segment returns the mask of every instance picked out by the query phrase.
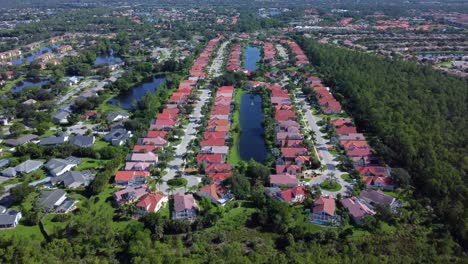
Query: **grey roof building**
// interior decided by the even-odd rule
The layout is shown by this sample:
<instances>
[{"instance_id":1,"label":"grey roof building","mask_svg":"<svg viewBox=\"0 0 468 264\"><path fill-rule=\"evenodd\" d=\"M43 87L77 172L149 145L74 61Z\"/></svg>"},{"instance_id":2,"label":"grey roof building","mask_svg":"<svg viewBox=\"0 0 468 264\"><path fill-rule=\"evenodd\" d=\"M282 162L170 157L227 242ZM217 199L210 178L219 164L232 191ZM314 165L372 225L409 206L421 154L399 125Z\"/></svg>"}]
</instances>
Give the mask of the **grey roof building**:
<instances>
[{"instance_id":1,"label":"grey roof building","mask_svg":"<svg viewBox=\"0 0 468 264\"><path fill-rule=\"evenodd\" d=\"M72 168L77 166L77 163L70 162L69 160L63 159L50 159L45 165L45 166L48 170L52 176L59 176L71 170Z\"/></svg>"},{"instance_id":2,"label":"grey roof building","mask_svg":"<svg viewBox=\"0 0 468 264\"><path fill-rule=\"evenodd\" d=\"M8 210L4 207L3 207L1 208L0 209L0 229L11 228L15 228L22 216L21 212L20 212L13 210Z\"/></svg>"},{"instance_id":3,"label":"grey roof building","mask_svg":"<svg viewBox=\"0 0 468 264\"><path fill-rule=\"evenodd\" d=\"M34 160L28 160L16 166L15 169L19 174L25 173L29 173L38 170L43 164L43 162Z\"/></svg>"},{"instance_id":4,"label":"grey roof building","mask_svg":"<svg viewBox=\"0 0 468 264\"><path fill-rule=\"evenodd\" d=\"M5 144L6 146L15 147L19 145L30 143L38 138L38 136L33 134L28 134L30 135L26 135L16 138L18 139L9 139L5 141Z\"/></svg>"},{"instance_id":5,"label":"grey roof building","mask_svg":"<svg viewBox=\"0 0 468 264\"><path fill-rule=\"evenodd\" d=\"M60 176L52 178L51 180L52 184L56 185L57 184L63 183L65 187L70 188L77 188L83 186L88 186L93 179L94 179L94 175L89 171L85 170L87 171L80 171L82 172L74 171L69 171L65 173Z\"/></svg>"},{"instance_id":6,"label":"grey roof building","mask_svg":"<svg viewBox=\"0 0 468 264\"><path fill-rule=\"evenodd\" d=\"M121 146L125 144L128 139L132 135L130 131L125 130L127 129L120 128L116 128L118 129L112 129L110 132L105 135L104 140L111 143L112 145L117 146Z\"/></svg>"},{"instance_id":7,"label":"grey roof building","mask_svg":"<svg viewBox=\"0 0 468 264\"><path fill-rule=\"evenodd\" d=\"M59 145L64 143L68 140L68 136L51 136L49 137L40 139L40 140L39 144L45 146L52 146Z\"/></svg>"},{"instance_id":8,"label":"grey roof building","mask_svg":"<svg viewBox=\"0 0 468 264\"><path fill-rule=\"evenodd\" d=\"M129 118L129 114L125 112L110 112L108 113L107 114L107 119L108 123L110 123L118 121Z\"/></svg>"},{"instance_id":9,"label":"grey roof building","mask_svg":"<svg viewBox=\"0 0 468 264\"><path fill-rule=\"evenodd\" d=\"M64 110L59 110L61 111L56 112L52 117L53 122L60 124L67 124L69 122L68 119L69 115L70 117L70 113Z\"/></svg>"},{"instance_id":10,"label":"grey roof building","mask_svg":"<svg viewBox=\"0 0 468 264\"><path fill-rule=\"evenodd\" d=\"M60 189L55 189L57 190L43 191L39 200L39 204L43 210L47 212L53 210L61 205L67 198L66 192Z\"/></svg>"},{"instance_id":11,"label":"grey roof building","mask_svg":"<svg viewBox=\"0 0 468 264\"><path fill-rule=\"evenodd\" d=\"M14 168L11 167L6 169L1 172L2 176L9 177L16 177L18 174Z\"/></svg>"},{"instance_id":12,"label":"grey roof building","mask_svg":"<svg viewBox=\"0 0 468 264\"><path fill-rule=\"evenodd\" d=\"M4 159L0 160L0 167L2 167L7 166L10 162L10 160L8 159Z\"/></svg>"},{"instance_id":13,"label":"grey roof building","mask_svg":"<svg viewBox=\"0 0 468 264\"><path fill-rule=\"evenodd\" d=\"M70 137L69 143L80 147L92 147L95 141L95 137L93 136L84 136L78 135L71 138Z\"/></svg>"}]
</instances>

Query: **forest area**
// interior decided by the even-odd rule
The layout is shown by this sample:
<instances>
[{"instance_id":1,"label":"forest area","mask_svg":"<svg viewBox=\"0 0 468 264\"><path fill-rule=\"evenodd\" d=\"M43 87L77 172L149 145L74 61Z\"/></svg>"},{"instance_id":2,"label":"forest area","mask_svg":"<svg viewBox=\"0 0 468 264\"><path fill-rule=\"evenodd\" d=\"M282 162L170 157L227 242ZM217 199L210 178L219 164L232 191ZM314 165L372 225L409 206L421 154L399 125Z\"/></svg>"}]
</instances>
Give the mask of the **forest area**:
<instances>
[{"instance_id":1,"label":"forest area","mask_svg":"<svg viewBox=\"0 0 468 264\"><path fill-rule=\"evenodd\" d=\"M431 206L436 216L431 220L434 226L443 225L444 229L450 230L455 239L466 246L467 241L467 199L466 172L468 168L467 145L467 108L468 82L463 79L438 72L428 67L398 60L389 60L377 56L329 46L320 45L315 42L301 37L297 37L298 42L308 56L318 72L330 87L335 95L352 115L357 126L373 137L370 142L379 155L393 167L401 167L408 171L414 188L414 196L423 206Z\"/></svg>"}]
</instances>

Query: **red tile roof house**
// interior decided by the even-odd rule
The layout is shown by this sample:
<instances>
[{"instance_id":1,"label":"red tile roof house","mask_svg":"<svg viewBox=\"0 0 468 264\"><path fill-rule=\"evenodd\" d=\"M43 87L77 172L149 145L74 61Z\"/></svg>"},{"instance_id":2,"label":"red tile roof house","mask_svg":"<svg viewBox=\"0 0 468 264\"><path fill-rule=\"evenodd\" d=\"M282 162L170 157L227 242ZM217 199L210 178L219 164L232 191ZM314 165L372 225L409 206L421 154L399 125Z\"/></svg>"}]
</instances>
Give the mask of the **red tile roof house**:
<instances>
[{"instance_id":1,"label":"red tile roof house","mask_svg":"<svg viewBox=\"0 0 468 264\"><path fill-rule=\"evenodd\" d=\"M209 120L208 122L208 126L225 126L229 125L229 121L227 120Z\"/></svg>"},{"instance_id":2,"label":"red tile roof house","mask_svg":"<svg viewBox=\"0 0 468 264\"><path fill-rule=\"evenodd\" d=\"M323 106L322 104L322 109L323 113L328 114L337 114L342 112L342 108L340 103L337 101L333 99L334 100L327 100L327 101Z\"/></svg>"},{"instance_id":3,"label":"red tile roof house","mask_svg":"<svg viewBox=\"0 0 468 264\"><path fill-rule=\"evenodd\" d=\"M302 170L302 166L298 165L276 165L276 173L279 174L287 173L292 175L299 176Z\"/></svg>"},{"instance_id":4,"label":"red tile roof house","mask_svg":"<svg viewBox=\"0 0 468 264\"><path fill-rule=\"evenodd\" d=\"M212 139L226 139L228 135L228 133L226 132L213 132L207 131L209 132L204 132L204 136L203 134L205 140ZM219 121L218 119L217 121Z\"/></svg>"},{"instance_id":5,"label":"red tile roof house","mask_svg":"<svg viewBox=\"0 0 468 264\"><path fill-rule=\"evenodd\" d=\"M143 136L144 137L150 138L159 137L166 138L168 133L169 132L164 131L160 131L150 130L146 132Z\"/></svg>"},{"instance_id":6,"label":"red tile roof house","mask_svg":"<svg viewBox=\"0 0 468 264\"><path fill-rule=\"evenodd\" d=\"M284 121L279 121L277 127L277 132L281 131L283 132L287 132L289 128L300 128L300 127L299 123L293 120L288 120Z\"/></svg>"},{"instance_id":7,"label":"red tile roof house","mask_svg":"<svg viewBox=\"0 0 468 264\"><path fill-rule=\"evenodd\" d=\"M134 153L130 154L127 160L129 161L140 162L147 162L154 163L158 162L158 156L152 152L148 152L146 153Z\"/></svg>"},{"instance_id":8,"label":"red tile roof house","mask_svg":"<svg viewBox=\"0 0 468 264\"><path fill-rule=\"evenodd\" d=\"M385 177L390 176L390 172L388 168L383 166L359 166L355 168L363 175L366 176L380 176Z\"/></svg>"},{"instance_id":9,"label":"red tile roof house","mask_svg":"<svg viewBox=\"0 0 468 264\"><path fill-rule=\"evenodd\" d=\"M287 139L290 140L302 140L303 138L302 134L295 132L289 133L291 132L279 132L275 134L278 141L278 143L282 143L280 142Z\"/></svg>"},{"instance_id":10,"label":"red tile roof house","mask_svg":"<svg viewBox=\"0 0 468 264\"><path fill-rule=\"evenodd\" d=\"M148 193L148 190L146 185L140 185L142 186L138 186L134 187L132 186L116 192L113 195L114 201L118 206L125 204L132 203L136 201L143 196Z\"/></svg>"},{"instance_id":11,"label":"red tile roof house","mask_svg":"<svg viewBox=\"0 0 468 264\"><path fill-rule=\"evenodd\" d=\"M138 141L139 144L148 145L154 145L159 147L163 147L167 144L167 140L163 139L165 138L158 137L154 137L156 138L140 138Z\"/></svg>"},{"instance_id":12,"label":"red tile roof house","mask_svg":"<svg viewBox=\"0 0 468 264\"><path fill-rule=\"evenodd\" d=\"M130 185L143 184L147 181L146 180L150 175L151 174L147 171L118 171L116 174L114 179L116 184L121 185Z\"/></svg>"},{"instance_id":13,"label":"red tile roof house","mask_svg":"<svg viewBox=\"0 0 468 264\"><path fill-rule=\"evenodd\" d=\"M221 154L198 154L197 157L197 163L199 164L203 163L208 164L220 164L225 162L225 160Z\"/></svg>"},{"instance_id":14,"label":"red tile roof house","mask_svg":"<svg viewBox=\"0 0 468 264\"><path fill-rule=\"evenodd\" d=\"M207 176L212 179L213 179L213 182L218 183L220 183L233 175L232 172L215 172L213 173L208 173L208 175Z\"/></svg>"},{"instance_id":15,"label":"red tile roof house","mask_svg":"<svg viewBox=\"0 0 468 264\"><path fill-rule=\"evenodd\" d=\"M172 214L172 219L179 220L181 219L191 221L195 220L195 219L197 215L198 207L194 198L192 194L184 194L178 193L174 195L174 204Z\"/></svg>"},{"instance_id":16,"label":"red tile roof house","mask_svg":"<svg viewBox=\"0 0 468 264\"><path fill-rule=\"evenodd\" d=\"M304 147L304 141L302 140L282 140L281 139L280 144L281 147L296 148Z\"/></svg>"},{"instance_id":17,"label":"red tile roof house","mask_svg":"<svg viewBox=\"0 0 468 264\"><path fill-rule=\"evenodd\" d=\"M229 151L229 147L227 146L205 146L201 148L200 153L205 154L218 154L222 155L223 159L225 160L227 157Z\"/></svg>"},{"instance_id":18,"label":"red tile roof house","mask_svg":"<svg viewBox=\"0 0 468 264\"><path fill-rule=\"evenodd\" d=\"M360 201L356 197L352 197L350 198L346 198L342 200L341 199L341 204L346 208L348 209L350 215L356 224L361 224L364 217L369 216L375 215L375 212L372 210L366 205Z\"/></svg>"},{"instance_id":19,"label":"red tile roof house","mask_svg":"<svg viewBox=\"0 0 468 264\"><path fill-rule=\"evenodd\" d=\"M208 146L225 146L225 140L223 139L217 139L209 138L211 139L206 139L201 142L201 146L203 147Z\"/></svg>"},{"instance_id":20,"label":"red tile roof house","mask_svg":"<svg viewBox=\"0 0 468 264\"><path fill-rule=\"evenodd\" d=\"M334 225L339 223L340 217L335 214L336 204L334 197L319 197L315 199L311 215L311 222L316 224L327 225Z\"/></svg>"},{"instance_id":21,"label":"red tile roof house","mask_svg":"<svg viewBox=\"0 0 468 264\"><path fill-rule=\"evenodd\" d=\"M168 202L168 196L162 194L156 193L149 193L140 198L139 202L136 205L138 209L138 214L143 215L148 214L146 213L156 212L158 211L165 206Z\"/></svg>"},{"instance_id":22,"label":"red tile roof house","mask_svg":"<svg viewBox=\"0 0 468 264\"><path fill-rule=\"evenodd\" d=\"M382 189L391 191L394 190L394 185L393 180L389 177L379 177L367 176L363 176L362 179L366 184L366 187L369 188L382 188Z\"/></svg>"},{"instance_id":23,"label":"red tile roof house","mask_svg":"<svg viewBox=\"0 0 468 264\"><path fill-rule=\"evenodd\" d=\"M298 186L296 187L280 191L280 195L281 199L282 200L289 203L302 203L306 196L306 190L304 186Z\"/></svg>"},{"instance_id":24,"label":"red tile roof house","mask_svg":"<svg viewBox=\"0 0 468 264\"><path fill-rule=\"evenodd\" d=\"M132 152L137 153L141 153L152 152L156 149L161 147L154 145L134 145Z\"/></svg>"},{"instance_id":25,"label":"red tile roof house","mask_svg":"<svg viewBox=\"0 0 468 264\"><path fill-rule=\"evenodd\" d=\"M131 171L149 171L150 167L155 163L145 162L126 162L124 169L124 170Z\"/></svg>"},{"instance_id":26,"label":"red tile roof house","mask_svg":"<svg viewBox=\"0 0 468 264\"><path fill-rule=\"evenodd\" d=\"M163 130L167 131L172 130L177 122L175 120L169 119L156 119L155 123L151 124L150 127L151 130Z\"/></svg>"},{"instance_id":27,"label":"red tile roof house","mask_svg":"<svg viewBox=\"0 0 468 264\"><path fill-rule=\"evenodd\" d=\"M331 123L335 128L338 134L342 134L357 133L356 127L354 125L350 119L339 118L337 119L333 119L331 122Z\"/></svg>"},{"instance_id":28,"label":"red tile roof house","mask_svg":"<svg viewBox=\"0 0 468 264\"><path fill-rule=\"evenodd\" d=\"M215 204L217 204L223 206L230 200L234 198L228 191L227 189L218 184L214 183L212 184L206 185L199 189L196 193L199 197L205 197Z\"/></svg>"},{"instance_id":29,"label":"red tile roof house","mask_svg":"<svg viewBox=\"0 0 468 264\"><path fill-rule=\"evenodd\" d=\"M232 171L232 165L230 164L207 164L207 165L205 168L205 173L227 173Z\"/></svg>"},{"instance_id":30,"label":"red tile roof house","mask_svg":"<svg viewBox=\"0 0 468 264\"><path fill-rule=\"evenodd\" d=\"M343 146L344 142L345 141L366 141L364 134L360 133L343 133L339 135L340 141L340 142Z\"/></svg>"},{"instance_id":31,"label":"red tile roof house","mask_svg":"<svg viewBox=\"0 0 468 264\"><path fill-rule=\"evenodd\" d=\"M282 174L270 175L270 186L275 187L287 186L288 187L295 187L299 185L299 181L296 177L296 176L285 173L286 174Z\"/></svg>"},{"instance_id":32,"label":"red tile roof house","mask_svg":"<svg viewBox=\"0 0 468 264\"><path fill-rule=\"evenodd\" d=\"M280 110L275 113L275 120L280 121L295 120L296 116L295 112L291 110Z\"/></svg>"},{"instance_id":33,"label":"red tile roof house","mask_svg":"<svg viewBox=\"0 0 468 264\"><path fill-rule=\"evenodd\" d=\"M291 161L295 159L296 157L301 156L308 156L309 154L307 149L305 148L291 148L283 147L282 149L281 147L281 152L282 156L285 161Z\"/></svg>"}]
</instances>

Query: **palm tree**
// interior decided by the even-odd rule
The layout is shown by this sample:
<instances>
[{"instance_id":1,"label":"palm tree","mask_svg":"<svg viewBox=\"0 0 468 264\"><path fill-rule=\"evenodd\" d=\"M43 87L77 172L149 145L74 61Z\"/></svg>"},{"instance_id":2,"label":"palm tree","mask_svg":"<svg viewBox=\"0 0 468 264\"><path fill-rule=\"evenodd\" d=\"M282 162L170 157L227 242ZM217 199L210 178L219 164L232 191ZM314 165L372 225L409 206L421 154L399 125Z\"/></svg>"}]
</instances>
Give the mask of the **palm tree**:
<instances>
[{"instance_id":1,"label":"palm tree","mask_svg":"<svg viewBox=\"0 0 468 264\"><path fill-rule=\"evenodd\" d=\"M173 195L174 190L175 192L176 187L171 185L172 186L170 186L165 190L171 195Z\"/></svg>"}]
</instances>

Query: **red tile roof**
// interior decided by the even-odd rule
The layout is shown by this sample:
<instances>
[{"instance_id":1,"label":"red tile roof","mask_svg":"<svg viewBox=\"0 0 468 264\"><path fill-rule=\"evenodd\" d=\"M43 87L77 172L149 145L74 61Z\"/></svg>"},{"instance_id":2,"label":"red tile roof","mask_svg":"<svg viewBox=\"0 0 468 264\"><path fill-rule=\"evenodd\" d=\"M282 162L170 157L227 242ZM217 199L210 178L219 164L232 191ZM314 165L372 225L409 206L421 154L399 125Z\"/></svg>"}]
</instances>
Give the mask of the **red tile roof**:
<instances>
[{"instance_id":1,"label":"red tile roof","mask_svg":"<svg viewBox=\"0 0 468 264\"><path fill-rule=\"evenodd\" d=\"M129 181L129 180L134 178L135 177L146 177L150 176L150 173L147 171L118 171L115 176L115 181Z\"/></svg>"},{"instance_id":2,"label":"red tile roof","mask_svg":"<svg viewBox=\"0 0 468 264\"><path fill-rule=\"evenodd\" d=\"M143 208L148 212L155 212L157 206L163 199L164 198L168 196L162 194L156 193L151 193L143 196L137 204L136 206L142 208Z\"/></svg>"},{"instance_id":3,"label":"red tile roof","mask_svg":"<svg viewBox=\"0 0 468 264\"><path fill-rule=\"evenodd\" d=\"M324 212L329 215L332 216L336 215L335 214L336 203L334 198L330 197L317 197L314 202L313 213L317 213Z\"/></svg>"}]
</instances>

